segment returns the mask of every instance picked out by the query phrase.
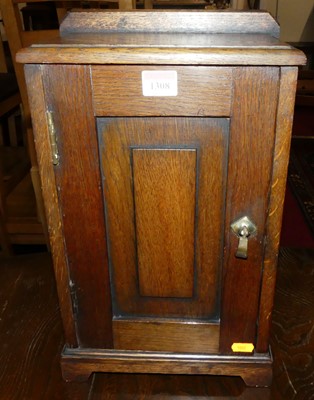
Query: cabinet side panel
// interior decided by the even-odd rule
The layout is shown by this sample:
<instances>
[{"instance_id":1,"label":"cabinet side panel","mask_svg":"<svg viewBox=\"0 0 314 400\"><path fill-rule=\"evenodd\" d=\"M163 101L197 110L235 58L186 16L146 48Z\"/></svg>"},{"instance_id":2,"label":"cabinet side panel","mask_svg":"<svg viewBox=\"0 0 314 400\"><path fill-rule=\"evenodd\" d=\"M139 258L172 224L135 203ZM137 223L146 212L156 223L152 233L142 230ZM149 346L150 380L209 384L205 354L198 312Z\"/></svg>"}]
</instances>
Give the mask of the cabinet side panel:
<instances>
[{"instance_id":1,"label":"cabinet side panel","mask_svg":"<svg viewBox=\"0 0 314 400\"><path fill-rule=\"evenodd\" d=\"M269 215L267 221L267 229L266 233L267 241L265 252L264 266L259 317L258 332L257 351L262 352L266 352L268 348L268 344L274 293L278 252L279 247L283 207L285 194L287 171L289 158L290 144L293 116L298 69L295 67L285 67L281 69L281 77L280 84L276 126L276 139L275 143L273 171L269 210Z\"/></svg>"},{"instance_id":2,"label":"cabinet side panel","mask_svg":"<svg viewBox=\"0 0 314 400\"><path fill-rule=\"evenodd\" d=\"M221 352L232 353L231 347L233 343L251 343L255 344L262 268L263 262L263 247L270 186L274 142L275 122L278 93L279 68L247 67L249 68L235 68L233 80L234 84L233 103L231 121L228 175L225 244L225 254L223 278L222 311L220 345ZM242 259L235 256L239 241L238 237L231 231L230 224L244 216L248 217L257 227L257 233L250 236L248 242L248 259Z\"/></svg>"},{"instance_id":3,"label":"cabinet side panel","mask_svg":"<svg viewBox=\"0 0 314 400\"><path fill-rule=\"evenodd\" d=\"M80 347L108 348L112 347L111 310L111 304L106 242L105 224L101 191L101 182L99 166L98 145L93 111L90 81L90 68L85 66L46 66L44 75L48 107L52 113L55 127L57 144L60 156L59 165L55 167L55 172L59 198L62 212L64 235L72 284L77 301L77 328Z\"/></svg>"},{"instance_id":4,"label":"cabinet side panel","mask_svg":"<svg viewBox=\"0 0 314 400\"><path fill-rule=\"evenodd\" d=\"M46 116L46 108L43 84L42 79L42 66L25 65L25 74L28 90L29 104L30 104L37 156L41 180L45 209L49 230L50 241L57 286L59 300L61 313L65 335L65 341L69 347L77 347L77 340L75 330L75 324L72 312L71 300L69 290L69 276L66 256L63 238L62 221L59 205L51 154L51 148L49 139L48 124Z\"/></svg>"}]
</instances>

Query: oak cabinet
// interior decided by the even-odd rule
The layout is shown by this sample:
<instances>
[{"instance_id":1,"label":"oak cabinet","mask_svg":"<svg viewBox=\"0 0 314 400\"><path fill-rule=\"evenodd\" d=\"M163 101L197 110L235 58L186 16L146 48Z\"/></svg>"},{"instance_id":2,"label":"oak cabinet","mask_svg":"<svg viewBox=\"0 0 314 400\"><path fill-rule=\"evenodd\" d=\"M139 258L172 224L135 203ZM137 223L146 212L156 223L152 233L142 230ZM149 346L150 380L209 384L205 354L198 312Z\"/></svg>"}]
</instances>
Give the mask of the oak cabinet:
<instances>
[{"instance_id":1,"label":"oak cabinet","mask_svg":"<svg viewBox=\"0 0 314 400\"><path fill-rule=\"evenodd\" d=\"M24 62L40 168L66 343L61 362L65 379L83 379L98 371L241 375L248 385L269 385L271 378L271 356L268 343L293 109L298 64L304 63L303 54L278 41L278 27L267 13L156 12L76 12L70 13L61 26L61 37L48 44L33 46L18 53L18 61Z\"/></svg>"}]
</instances>

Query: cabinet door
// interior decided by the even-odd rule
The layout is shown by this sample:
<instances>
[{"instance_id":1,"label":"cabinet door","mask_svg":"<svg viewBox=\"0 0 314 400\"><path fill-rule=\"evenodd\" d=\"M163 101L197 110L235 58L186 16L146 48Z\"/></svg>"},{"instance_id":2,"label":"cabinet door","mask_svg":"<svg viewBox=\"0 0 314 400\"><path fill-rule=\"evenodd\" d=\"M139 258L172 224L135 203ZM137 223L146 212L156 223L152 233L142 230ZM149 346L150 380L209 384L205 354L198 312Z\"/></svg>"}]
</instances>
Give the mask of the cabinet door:
<instances>
[{"instance_id":1,"label":"cabinet door","mask_svg":"<svg viewBox=\"0 0 314 400\"><path fill-rule=\"evenodd\" d=\"M214 353L218 351L219 341L220 279L223 256L223 243L226 177L227 168L229 119L225 118L103 118L98 120L99 143L107 226L107 241L111 281L114 348L131 349Z\"/></svg>"}]
</instances>

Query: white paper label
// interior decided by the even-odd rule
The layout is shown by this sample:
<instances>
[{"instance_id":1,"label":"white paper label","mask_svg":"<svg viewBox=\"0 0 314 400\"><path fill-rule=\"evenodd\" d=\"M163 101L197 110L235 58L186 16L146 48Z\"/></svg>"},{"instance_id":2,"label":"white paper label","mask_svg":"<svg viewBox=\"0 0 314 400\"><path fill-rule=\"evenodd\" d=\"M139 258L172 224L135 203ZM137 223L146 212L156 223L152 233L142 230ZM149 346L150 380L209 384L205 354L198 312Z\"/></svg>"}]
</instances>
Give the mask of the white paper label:
<instances>
[{"instance_id":1,"label":"white paper label","mask_svg":"<svg viewBox=\"0 0 314 400\"><path fill-rule=\"evenodd\" d=\"M142 71L142 86L143 96L156 96L160 97L169 96L177 96L178 89L177 86L177 71L165 70L167 71L157 71Z\"/></svg>"}]
</instances>

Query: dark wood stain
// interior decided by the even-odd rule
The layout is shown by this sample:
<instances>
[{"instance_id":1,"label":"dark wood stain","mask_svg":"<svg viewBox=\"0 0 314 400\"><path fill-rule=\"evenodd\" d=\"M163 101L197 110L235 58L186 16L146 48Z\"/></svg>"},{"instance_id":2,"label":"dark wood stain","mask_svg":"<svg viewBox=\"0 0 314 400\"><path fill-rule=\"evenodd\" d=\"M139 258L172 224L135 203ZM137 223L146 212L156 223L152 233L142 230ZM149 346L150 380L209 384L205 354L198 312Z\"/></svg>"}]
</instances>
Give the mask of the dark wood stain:
<instances>
[{"instance_id":1,"label":"dark wood stain","mask_svg":"<svg viewBox=\"0 0 314 400\"><path fill-rule=\"evenodd\" d=\"M275 288L277 259L278 255L283 207L286 184L287 165L289 157L290 143L290 134L293 120L294 102L294 92L296 84L297 72L295 68L286 67L281 69L281 80L279 90L279 95L276 122L276 136L274 150L274 159L272 169L272 185L270 193L268 217L266 223L266 237L267 245L264 257L263 268L263 282L261 290L260 309L258 324L258 338L256 347L257 351L262 352L267 351L269 334L271 323L271 313L273 306L273 301Z\"/></svg>"},{"instance_id":2,"label":"dark wood stain","mask_svg":"<svg viewBox=\"0 0 314 400\"><path fill-rule=\"evenodd\" d=\"M222 252L220 239L223 229L219 221L223 220L225 195L224 184L226 180L227 149L228 137L227 131L229 122L227 119L201 118L105 118L99 120L100 149L108 229L110 233L109 246L115 297L115 315L151 315L163 317L203 318L216 317L218 284L221 265ZM139 295L137 277L136 230L135 223L133 190L130 148L165 148L172 149L185 147L199 149L199 170L197 196L195 200L197 219L195 247L190 250L194 252L196 275L195 296L182 301L165 297L144 297ZM183 280L182 287L186 285L184 281L187 275L181 271L181 266L176 264L176 269L173 273L178 281ZM167 265L168 259L161 245L156 247L160 254L154 256ZM167 293L173 293L182 285L175 281L175 287L171 288L171 281L167 281ZM159 198L161 205L168 200L165 191ZM173 230L169 240L175 242L177 232ZM179 256L184 259L186 249L180 247L182 255ZM182 205L177 195L178 211ZM172 219L175 214L168 213L167 218ZM141 234L149 237L151 233L147 231Z\"/></svg>"},{"instance_id":3,"label":"dark wood stain","mask_svg":"<svg viewBox=\"0 0 314 400\"><path fill-rule=\"evenodd\" d=\"M151 97L142 95L142 71L156 70L155 66L146 65L142 66L108 66L92 66L93 97L96 116L164 116L168 115L177 116L225 116L230 114L232 82L232 69L230 68L178 66L174 67L163 66L161 71L176 70L178 79L178 95L166 97ZM197 74L198 80L194 79Z\"/></svg>"},{"instance_id":4,"label":"dark wood stain","mask_svg":"<svg viewBox=\"0 0 314 400\"><path fill-rule=\"evenodd\" d=\"M206 354L213 354L218 353L219 347L219 324L204 323L200 324L194 323L189 323L186 321L160 321L153 319L144 321L133 319L126 320L120 319L113 320L114 344L114 348L119 349L174 352L179 352L184 353L187 351L194 353L200 352ZM175 336L176 340L172 340Z\"/></svg>"},{"instance_id":5,"label":"dark wood stain","mask_svg":"<svg viewBox=\"0 0 314 400\"><path fill-rule=\"evenodd\" d=\"M228 169L227 204L225 229L225 260L223 276L222 303L221 351L228 353L232 353L231 347L233 343L256 343L256 322L258 317L259 295L263 258L263 247L265 223L268 207L268 194L270 190L272 157L274 144L275 130L274 125L278 92L279 74L279 68L234 68L234 97L230 133L229 160ZM230 228L231 223L245 215L258 227L257 233L249 238L248 251L248 259L244 260L234 257L238 244L238 239ZM267 118L260 117L267 114Z\"/></svg>"},{"instance_id":6,"label":"dark wood stain","mask_svg":"<svg viewBox=\"0 0 314 400\"><path fill-rule=\"evenodd\" d=\"M313 384L314 378L314 306L314 250L301 249L293 250L287 248L281 250L279 258L279 266L275 296L271 340L271 344L274 350L274 377L282 394L284 399L314 399L314 388Z\"/></svg>"},{"instance_id":7,"label":"dark wood stain","mask_svg":"<svg viewBox=\"0 0 314 400\"><path fill-rule=\"evenodd\" d=\"M63 37L55 43L40 45L20 54L20 60L28 63L55 64L28 68L28 86L32 99L36 102L37 90L41 91L36 108L32 108L38 152L52 231L51 238L63 319L70 317L66 325L67 345L62 354L61 366L65 380L85 379L93 372L208 374L241 376L248 386L268 386L271 381L271 358L267 348L270 315L274 290L277 254L288 147L297 65L304 62L303 54L277 41L278 25L268 14L187 12L81 13L73 12L60 29ZM142 96L140 75L143 64L149 64L148 69L171 69L170 64L177 64L179 95L162 98ZM243 216L249 217L258 229L249 239L248 257L244 260L235 257L238 239L230 228L231 223ZM189 324L196 324L201 339L205 321L211 325L208 330L220 335L212 343L213 355L197 349L197 333L191 351L187 346ZM46 110L52 114L60 159L53 169L42 159L51 159ZM195 44L177 45L177 33L183 33L195 18L199 21L185 33L192 34ZM249 45L247 39L229 42L227 38L243 30L247 33L262 33ZM236 354L230 347L235 343L252 343L258 351ZM157 38L150 44L141 37L137 46L133 35L154 30ZM210 37L199 45L197 37L224 31L218 45ZM160 45L160 35L171 27L172 35L168 45ZM109 40L90 41L86 33L92 31L99 39L104 29ZM184 344L173 353L169 340L183 339ZM125 344L135 350L140 330L143 346L136 351L124 349ZM150 337L153 348L145 347L145 330ZM78 35L72 44L71 28ZM157 81L156 88L165 87L164 81ZM165 348L154 347L156 342L165 343ZM131 40L122 45L122 34ZM272 36L266 46L265 35ZM120 348L113 350L114 340ZM36 88L32 83L33 75L36 79Z\"/></svg>"},{"instance_id":8,"label":"dark wood stain","mask_svg":"<svg viewBox=\"0 0 314 400\"><path fill-rule=\"evenodd\" d=\"M38 118L33 120L33 127L36 138L35 143L37 153L45 155L42 157L38 157L38 162L40 171L42 186L42 192L45 204L46 217L49 228L50 244L52 253L54 260L55 276L58 283L57 287L63 323L66 339L66 344L71 347L77 347L77 339L69 289L69 275L65 247L63 239L62 218L58 202L58 197L53 166L51 158L51 145L49 139L49 134L45 112L46 108L43 84L42 79L42 68L39 66L31 66L29 65L25 67L25 73L26 81L34 90L29 92L29 97L31 110L37 113Z\"/></svg>"},{"instance_id":9,"label":"dark wood stain","mask_svg":"<svg viewBox=\"0 0 314 400\"><path fill-rule=\"evenodd\" d=\"M194 282L194 255L196 179L196 149L132 149L134 199L135 211L138 273L139 281L139 291L141 296L164 297L192 297Z\"/></svg>"},{"instance_id":10,"label":"dark wood stain","mask_svg":"<svg viewBox=\"0 0 314 400\"><path fill-rule=\"evenodd\" d=\"M67 383L62 380L59 362L59 355L64 341L51 260L47 254L0 258L0 301L1 305L0 334L0 400L87 400L131 400L147 399L179 400L183 397L188 400L203 398L210 400L278 400L311 399L314 395L313 382L314 366L312 355L314 351L313 321L314 299L313 293L314 279L314 250L282 249L280 254L271 339L272 348L274 356L274 380L271 388L246 388L242 380L235 377L193 376L134 374L96 374L86 383Z\"/></svg>"},{"instance_id":11,"label":"dark wood stain","mask_svg":"<svg viewBox=\"0 0 314 400\"><path fill-rule=\"evenodd\" d=\"M293 66L307 63L305 57L302 52L282 43L277 39L279 32L279 26L271 17L269 13L243 12L224 12L220 13L204 11L198 12L176 12L170 11L156 12L135 11L131 12L109 12L104 13L82 12L72 12L61 25L61 38L57 36L43 45L39 45L19 51L17 55L18 62L27 63L41 63L44 58L45 63L88 64L136 64L191 65L191 63L199 65L275 65L289 65ZM216 32L220 38L218 48L213 44L217 44ZM125 37L125 32L130 39L126 43L121 34ZM181 35L181 40L177 40L178 34ZM153 32L155 37L147 36ZM77 49L78 45L82 45L81 50ZM192 36L193 43L189 42ZM233 41L236 35L238 40ZM182 47L182 41L186 44ZM105 35L100 34L105 31Z\"/></svg>"},{"instance_id":12,"label":"dark wood stain","mask_svg":"<svg viewBox=\"0 0 314 400\"><path fill-rule=\"evenodd\" d=\"M60 353L64 344L63 333L52 266L51 257L47 254L36 254L38 255L18 256L0 259L0 282L1 287L0 296L0 400L11 400L72 399L83 400L87 398L91 382L80 384L75 383L68 385L61 379Z\"/></svg>"},{"instance_id":13,"label":"dark wood stain","mask_svg":"<svg viewBox=\"0 0 314 400\"><path fill-rule=\"evenodd\" d=\"M144 32L165 33L169 32L188 33L199 32L208 34L211 33L261 33L268 34L275 37L279 37L279 26L267 12L262 13L250 12L245 13L239 12L230 13L226 12L221 12L218 19L217 14L205 11L201 12L189 11L185 10L179 13L174 10L154 10L153 12L144 10L138 11L131 10L133 12L103 12L102 14L89 11L83 13L83 18L76 12L71 13L70 19L69 17L61 24L60 31L61 36L71 33L120 32L128 33L133 32Z\"/></svg>"},{"instance_id":14,"label":"dark wood stain","mask_svg":"<svg viewBox=\"0 0 314 400\"><path fill-rule=\"evenodd\" d=\"M90 76L90 71L88 67L71 66L54 66L44 70L45 91L48 109L52 111L57 135L57 141L60 157L59 165L55 169L55 176L58 192L69 272L71 281L75 291L80 312L76 317L79 344L83 346L108 348L112 347L111 328L111 302L109 284L109 277L105 236L104 213L101 192L101 180L99 166L98 147L91 99ZM58 101L61 91L64 97L62 102ZM71 101L75 98L75 104Z\"/></svg>"}]
</instances>

